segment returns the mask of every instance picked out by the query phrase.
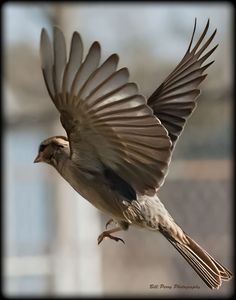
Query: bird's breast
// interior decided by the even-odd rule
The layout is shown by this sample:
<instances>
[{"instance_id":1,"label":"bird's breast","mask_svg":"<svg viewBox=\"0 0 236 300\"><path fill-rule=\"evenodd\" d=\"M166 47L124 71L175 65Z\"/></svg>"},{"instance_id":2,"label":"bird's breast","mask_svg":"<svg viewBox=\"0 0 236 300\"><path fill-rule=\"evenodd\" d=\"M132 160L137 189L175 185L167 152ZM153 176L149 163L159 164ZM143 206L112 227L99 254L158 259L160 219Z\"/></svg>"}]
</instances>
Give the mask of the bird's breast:
<instances>
[{"instance_id":1,"label":"bird's breast","mask_svg":"<svg viewBox=\"0 0 236 300\"><path fill-rule=\"evenodd\" d=\"M84 198L92 204L93 206L117 220L124 220L123 210L123 206L122 200L118 194L112 190L98 177L92 174L85 172L81 170L69 160L65 164L60 173L65 180Z\"/></svg>"}]
</instances>

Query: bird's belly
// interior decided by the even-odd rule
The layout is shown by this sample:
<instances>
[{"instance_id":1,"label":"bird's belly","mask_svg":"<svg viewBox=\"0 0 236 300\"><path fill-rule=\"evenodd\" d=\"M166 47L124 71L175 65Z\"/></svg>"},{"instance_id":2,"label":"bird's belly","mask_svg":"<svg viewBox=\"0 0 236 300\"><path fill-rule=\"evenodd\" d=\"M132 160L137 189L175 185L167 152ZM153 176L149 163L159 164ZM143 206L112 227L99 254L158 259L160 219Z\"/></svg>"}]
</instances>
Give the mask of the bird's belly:
<instances>
[{"instance_id":1,"label":"bird's belly","mask_svg":"<svg viewBox=\"0 0 236 300\"><path fill-rule=\"evenodd\" d=\"M78 189L77 187L77 192L84 198L91 203L91 204L104 213L117 220L124 220L124 215L123 215L121 207L114 198L115 195L108 189L104 188L100 186L98 191L97 187L92 185L90 185L89 189L86 185L86 187L82 184L80 184Z\"/></svg>"},{"instance_id":2,"label":"bird's belly","mask_svg":"<svg viewBox=\"0 0 236 300\"><path fill-rule=\"evenodd\" d=\"M85 199L98 209L104 213L117 220L125 220L123 213L122 208L122 199L118 199L118 196L106 186L101 183L97 182L96 179L83 177L79 176L63 176L66 181Z\"/></svg>"}]
</instances>

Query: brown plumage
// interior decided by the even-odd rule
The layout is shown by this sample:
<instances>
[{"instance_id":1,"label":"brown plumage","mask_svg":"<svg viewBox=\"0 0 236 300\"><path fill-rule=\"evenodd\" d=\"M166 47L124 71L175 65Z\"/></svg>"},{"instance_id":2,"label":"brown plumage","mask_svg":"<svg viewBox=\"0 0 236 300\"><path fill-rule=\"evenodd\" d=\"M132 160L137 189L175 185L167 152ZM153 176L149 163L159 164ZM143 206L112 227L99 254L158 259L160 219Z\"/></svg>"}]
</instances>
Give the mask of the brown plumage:
<instances>
[{"instance_id":1,"label":"brown plumage","mask_svg":"<svg viewBox=\"0 0 236 300\"><path fill-rule=\"evenodd\" d=\"M154 113L160 120L164 126L168 130L168 134L172 142L172 149L175 144L184 127L186 120L190 115L196 106L196 101L200 93L198 87L202 81L206 78L207 75L202 73L215 61L213 61L203 66L202 65L210 55L214 52L218 45L215 46L210 50L204 53L208 48L216 33L216 29L213 33L203 44L203 41L209 29L209 19L202 34L193 48L192 45L196 27L196 21L195 19L194 29L189 46L183 58L174 70L164 81L156 91L152 94L148 100L148 105L153 109Z\"/></svg>"},{"instance_id":2,"label":"brown plumage","mask_svg":"<svg viewBox=\"0 0 236 300\"><path fill-rule=\"evenodd\" d=\"M186 260L193 268L201 278L206 284L210 289L218 288L221 286L222 280L228 280L232 277L232 273L218 262L212 257L200 246L186 234L184 235L187 239L187 243L180 243L174 239L166 232L161 229L159 230L178 251Z\"/></svg>"},{"instance_id":3,"label":"brown plumage","mask_svg":"<svg viewBox=\"0 0 236 300\"><path fill-rule=\"evenodd\" d=\"M209 20L199 39L193 47L193 42L196 26L196 20L190 44L183 58L174 70L158 88L147 101L139 92L137 85L128 81L129 73L127 67L117 70L118 58L116 54L111 55L106 61L100 64L101 49L98 42L93 43L83 60L83 45L79 34L75 32L72 38L70 52L67 58L64 36L59 28L54 27L52 45L45 29L42 30L40 48L43 74L49 94L60 114L60 120L69 138L58 136L49 138L41 143L35 162L45 162L53 166L72 187L93 205L111 217L119 226L103 232L98 238L98 244L106 237L116 240L122 240L110 234L122 230L127 230L130 225L142 227L162 233L187 261L210 288L219 288L223 280L231 279L232 274L212 257L186 234L175 222L157 196L157 191L164 182L174 147L188 118L196 106L196 101L200 93L199 86L206 76L205 71L213 62L202 65L214 51L217 45L210 50L207 50L215 35L217 30L204 42L209 28Z\"/></svg>"}]
</instances>

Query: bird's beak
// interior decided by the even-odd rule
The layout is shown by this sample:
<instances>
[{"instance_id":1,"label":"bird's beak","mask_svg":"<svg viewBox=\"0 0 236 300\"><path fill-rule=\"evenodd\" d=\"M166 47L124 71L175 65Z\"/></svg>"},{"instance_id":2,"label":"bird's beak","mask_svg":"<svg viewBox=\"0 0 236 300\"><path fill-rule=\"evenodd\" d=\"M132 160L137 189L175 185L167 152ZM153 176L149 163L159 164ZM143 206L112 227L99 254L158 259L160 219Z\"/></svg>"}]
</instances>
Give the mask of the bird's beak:
<instances>
[{"instance_id":1,"label":"bird's beak","mask_svg":"<svg viewBox=\"0 0 236 300\"><path fill-rule=\"evenodd\" d=\"M42 162L42 159L40 154L37 154L39 155L35 158L34 163L37 163Z\"/></svg>"}]
</instances>

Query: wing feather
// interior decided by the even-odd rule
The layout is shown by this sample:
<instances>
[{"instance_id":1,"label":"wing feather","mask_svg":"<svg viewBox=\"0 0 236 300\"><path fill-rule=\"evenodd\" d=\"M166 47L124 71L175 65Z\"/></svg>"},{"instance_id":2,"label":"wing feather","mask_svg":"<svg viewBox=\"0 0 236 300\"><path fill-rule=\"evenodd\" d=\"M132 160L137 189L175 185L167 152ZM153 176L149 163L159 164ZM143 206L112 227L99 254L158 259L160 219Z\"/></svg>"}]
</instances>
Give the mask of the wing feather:
<instances>
[{"instance_id":1,"label":"wing feather","mask_svg":"<svg viewBox=\"0 0 236 300\"><path fill-rule=\"evenodd\" d=\"M118 58L116 54L111 55L104 63L99 66L101 53L100 46L97 41L92 44L85 58L82 62L83 48L81 39L78 33L74 33L72 38L69 58L67 63L64 37L60 29L54 28L53 48L51 45L46 31L42 30L41 41L41 53L42 67L45 81L53 101L61 114L61 122L67 133L70 144L71 158L77 166L89 171L98 172L103 172L105 168L116 174L120 181L124 180L132 189L139 193L148 193L153 194L162 184L166 175L171 153L170 149L171 143L166 130L154 115L152 109L147 106L145 98L139 94L137 84L128 82L129 74L127 67L117 70Z\"/></svg>"},{"instance_id":2,"label":"wing feather","mask_svg":"<svg viewBox=\"0 0 236 300\"><path fill-rule=\"evenodd\" d=\"M74 95L78 95L80 90L83 86L88 78L96 69L99 63L101 54L100 46L98 42L94 42L90 48L88 53L84 61L81 65L75 76L70 93L73 98Z\"/></svg>"},{"instance_id":3,"label":"wing feather","mask_svg":"<svg viewBox=\"0 0 236 300\"><path fill-rule=\"evenodd\" d=\"M129 73L127 68L123 68L115 72L110 76L103 82L88 96L87 101L91 101L92 102L101 97L103 97L109 94L123 86L123 85L127 83L129 77ZM109 97L111 96L110 94Z\"/></svg>"},{"instance_id":4,"label":"wing feather","mask_svg":"<svg viewBox=\"0 0 236 300\"><path fill-rule=\"evenodd\" d=\"M54 89L56 94L59 94L62 89L63 74L65 69L66 63L66 48L64 36L58 27L54 27L54 33L53 38L54 36L53 42L54 58L53 71L54 75L53 77Z\"/></svg>"},{"instance_id":5,"label":"wing feather","mask_svg":"<svg viewBox=\"0 0 236 300\"><path fill-rule=\"evenodd\" d=\"M53 57L52 48L47 31L44 29L42 29L41 37L40 42L40 48L41 64L44 78L47 89L49 94L53 101L54 101L55 92L54 88L53 79Z\"/></svg>"},{"instance_id":6,"label":"wing feather","mask_svg":"<svg viewBox=\"0 0 236 300\"><path fill-rule=\"evenodd\" d=\"M73 81L75 77L76 72L77 72L81 65L83 57L83 46L81 38L79 34L80 33L74 32L71 43L71 46L69 60L66 67L64 74L63 81L63 89L67 94L71 90Z\"/></svg>"},{"instance_id":7,"label":"wing feather","mask_svg":"<svg viewBox=\"0 0 236 300\"><path fill-rule=\"evenodd\" d=\"M205 53L215 36L216 30L213 33L207 40L203 43L209 29L209 19L200 37L193 48L192 46L196 28L196 18L195 20L194 28L189 46L183 58L174 70L157 89L149 98L147 102L163 125L167 130L172 143L172 151L183 129L187 119L191 114L196 106L196 101L200 93L198 88L200 84L207 76L204 72L213 62L213 61L203 66L202 65L210 55L214 52L218 45L217 45Z\"/></svg>"}]
</instances>

